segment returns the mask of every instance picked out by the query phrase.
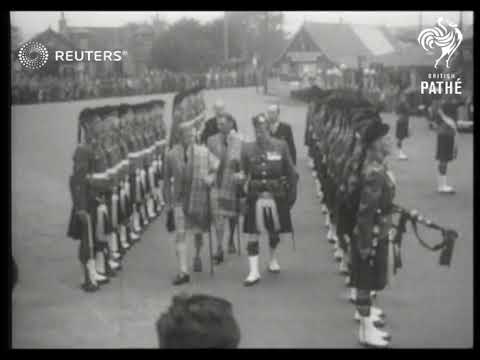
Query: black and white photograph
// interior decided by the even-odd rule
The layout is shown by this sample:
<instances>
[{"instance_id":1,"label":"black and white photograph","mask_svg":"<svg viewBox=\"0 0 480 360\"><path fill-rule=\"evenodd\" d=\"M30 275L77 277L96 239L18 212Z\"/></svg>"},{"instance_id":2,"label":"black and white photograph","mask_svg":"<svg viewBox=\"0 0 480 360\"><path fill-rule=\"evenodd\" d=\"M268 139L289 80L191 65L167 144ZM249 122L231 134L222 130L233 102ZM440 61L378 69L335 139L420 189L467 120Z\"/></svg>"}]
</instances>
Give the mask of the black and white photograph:
<instances>
[{"instance_id":1,"label":"black and white photograph","mask_svg":"<svg viewBox=\"0 0 480 360\"><path fill-rule=\"evenodd\" d=\"M473 147L474 117L473 11L113 11L59 11L10 11L11 244L10 248L11 349L234 349L257 348L284 349L469 349L474 347Z\"/></svg>"}]
</instances>

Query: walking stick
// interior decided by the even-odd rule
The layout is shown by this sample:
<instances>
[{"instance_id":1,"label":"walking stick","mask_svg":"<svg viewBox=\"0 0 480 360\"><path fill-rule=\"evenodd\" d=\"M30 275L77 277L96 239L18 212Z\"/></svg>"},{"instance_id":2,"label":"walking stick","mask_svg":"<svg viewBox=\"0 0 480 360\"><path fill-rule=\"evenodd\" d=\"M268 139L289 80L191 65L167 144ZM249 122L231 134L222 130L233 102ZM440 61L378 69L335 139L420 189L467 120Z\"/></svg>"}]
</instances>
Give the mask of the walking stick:
<instances>
[{"instance_id":1,"label":"walking stick","mask_svg":"<svg viewBox=\"0 0 480 360\"><path fill-rule=\"evenodd\" d=\"M210 186L207 186L207 217L208 227L209 247L210 269L210 275L212 276L214 275L213 252L212 240L211 227L211 205L210 203L211 199L211 195ZM210 169L209 158L209 154L207 154L207 159L208 169Z\"/></svg>"},{"instance_id":2,"label":"walking stick","mask_svg":"<svg viewBox=\"0 0 480 360\"><path fill-rule=\"evenodd\" d=\"M294 231L292 227L292 243L293 251L296 251L295 240Z\"/></svg>"},{"instance_id":3,"label":"walking stick","mask_svg":"<svg viewBox=\"0 0 480 360\"><path fill-rule=\"evenodd\" d=\"M241 254L241 246L240 229L240 215L237 215L237 249L239 257Z\"/></svg>"},{"instance_id":4,"label":"walking stick","mask_svg":"<svg viewBox=\"0 0 480 360\"><path fill-rule=\"evenodd\" d=\"M240 235L241 237L240 230L240 187L237 183L236 194L236 206L237 214L236 218L237 236L237 252L240 257L241 254L241 240ZM240 166L237 160L234 164L235 170L235 172L239 172L240 168Z\"/></svg>"}]
</instances>

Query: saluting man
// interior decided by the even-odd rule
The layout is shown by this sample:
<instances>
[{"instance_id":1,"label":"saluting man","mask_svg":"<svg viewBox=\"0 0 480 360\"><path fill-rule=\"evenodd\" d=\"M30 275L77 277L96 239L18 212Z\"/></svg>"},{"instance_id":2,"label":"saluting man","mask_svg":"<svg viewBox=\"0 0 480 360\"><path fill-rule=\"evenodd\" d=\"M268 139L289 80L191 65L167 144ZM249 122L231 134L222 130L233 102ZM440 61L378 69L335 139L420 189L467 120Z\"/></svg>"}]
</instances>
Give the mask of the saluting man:
<instances>
[{"instance_id":1,"label":"saluting man","mask_svg":"<svg viewBox=\"0 0 480 360\"><path fill-rule=\"evenodd\" d=\"M249 235L247 250L249 262L249 273L244 282L244 286L251 286L259 282L260 278L259 267L259 240L260 234L267 234L269 239L270 257L268 268L270 272L277 273L281 270L276 256L276 252L280 239L280 235L288 234L293 232L290 210L296 199L296 189L298 178L296 170L286 143L271 137L266 116L262 114L253 118L256 139L254 143L246 144L242 156L242 171L234 176L237 182L246 180L247 210L244 220L244 232Z\"/></svg>"}]
</instances>

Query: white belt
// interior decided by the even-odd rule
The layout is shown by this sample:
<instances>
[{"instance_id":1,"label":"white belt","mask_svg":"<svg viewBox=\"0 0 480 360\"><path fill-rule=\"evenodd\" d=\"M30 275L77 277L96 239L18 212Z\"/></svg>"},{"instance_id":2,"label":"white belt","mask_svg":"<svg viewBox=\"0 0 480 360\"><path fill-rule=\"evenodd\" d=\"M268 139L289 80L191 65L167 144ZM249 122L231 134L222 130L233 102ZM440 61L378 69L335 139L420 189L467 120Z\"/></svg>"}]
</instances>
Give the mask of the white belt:
<instances>
[{"instance_id":1,"label":"white belt","mask_svg":"<svg viewBox=\"0 0 480 360\"><path fill-rule=\"evenodd\" d=\"M108 179L108 173L106 172L102 173L95 173L91 175L92 179Z\"/></svg>"},{"instance_id":2,"label":"white belt","mask_svg":"<svg viewBox=\"0 0 480 360\"><path fill-rule=\"evenodd\" d=\"M133 159L137 158L141 156L141 152L134 152L130 154L129 153L128 157Z\"/></svg>"},{"instance_id":3,"label":"white belt","mask_svg":"<svg viewBox=\"0 0 480 360\"><path fill-rule=\"evenodd\" d=\"M111 168L106 171L108 175L115 175L116 171L116 170L115 168Z\"/></svg>"}]
</instances>

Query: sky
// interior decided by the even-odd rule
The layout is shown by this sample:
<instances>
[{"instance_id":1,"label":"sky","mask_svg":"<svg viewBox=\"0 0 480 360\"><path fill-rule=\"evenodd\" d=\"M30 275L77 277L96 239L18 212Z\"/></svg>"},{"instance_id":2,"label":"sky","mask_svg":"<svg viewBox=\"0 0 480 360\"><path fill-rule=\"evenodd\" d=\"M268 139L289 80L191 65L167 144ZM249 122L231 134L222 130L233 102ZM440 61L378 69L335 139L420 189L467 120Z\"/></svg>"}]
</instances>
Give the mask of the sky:
<instances>
[{"instance_id":1,"label":"sky","mask_svg":"<svg viewBox=\"0 0 480 360\"><path fill-rule=\"evenodd\" d=\"M420 12L408 11L387 12L361 11L296 11L284 12L284 29L292 35L301 25L303 21L332 22L337 22L341 20L345 23L398 26L418 25ZM157 12L144 12L136 11L130 12L110 11L66 11L65 14L68 26L120 26L130 22L138 22L151 21ZM19 12L11 12L11 23L20 27L23 40L27 40L50 27L54 30L58 30L58 21L60 17L60 11L23 11ZM187 12L177 11L159 11L158 16L170 23L174 22L184 17L194 18L203 23L223 16L224 12L220 11ZM438 17L442 16L451 21L458 23L460 11L422 11L423 25L428 26L434 25ZM473 24L473 12L463 11L463 18L464 24Z\"/></svg>"}]
</instances>

